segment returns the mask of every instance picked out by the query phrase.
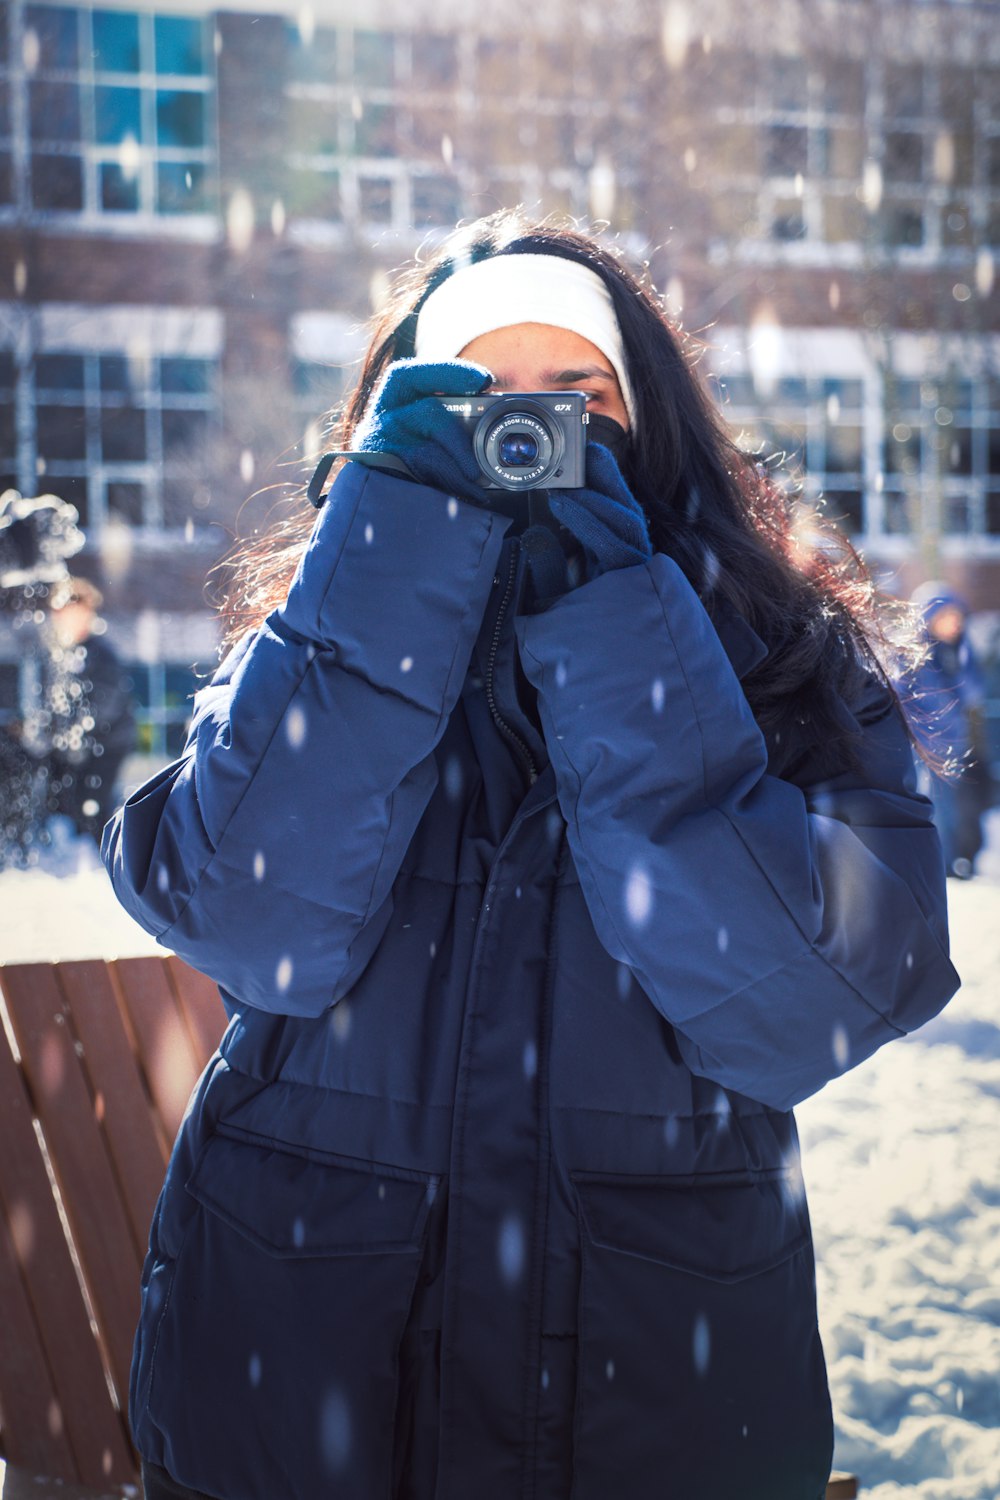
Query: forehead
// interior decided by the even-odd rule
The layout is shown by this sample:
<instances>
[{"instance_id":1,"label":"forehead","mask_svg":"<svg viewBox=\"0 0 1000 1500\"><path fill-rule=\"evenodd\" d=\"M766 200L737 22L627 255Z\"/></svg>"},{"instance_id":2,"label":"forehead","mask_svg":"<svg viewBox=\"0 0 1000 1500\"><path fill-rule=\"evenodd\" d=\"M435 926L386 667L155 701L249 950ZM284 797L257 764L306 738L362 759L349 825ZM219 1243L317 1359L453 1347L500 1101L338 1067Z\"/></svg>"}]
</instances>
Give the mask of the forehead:
<instances>
[{"instance_id":1,"label":"forehead","mask_svg":"<svg viewBox=\"0 0 1000 1500\"><path fill-rule=\"evenodd\" d=\"M565 369L582 366L596 366L612 374L613 367L607 357L589 340L572 330L542 323L521 323L507 326L478 336L460 351L460 357L474 359L490 365L498 365L505 360L528 362L554 369Z\"/></svg>"}]
</instances>

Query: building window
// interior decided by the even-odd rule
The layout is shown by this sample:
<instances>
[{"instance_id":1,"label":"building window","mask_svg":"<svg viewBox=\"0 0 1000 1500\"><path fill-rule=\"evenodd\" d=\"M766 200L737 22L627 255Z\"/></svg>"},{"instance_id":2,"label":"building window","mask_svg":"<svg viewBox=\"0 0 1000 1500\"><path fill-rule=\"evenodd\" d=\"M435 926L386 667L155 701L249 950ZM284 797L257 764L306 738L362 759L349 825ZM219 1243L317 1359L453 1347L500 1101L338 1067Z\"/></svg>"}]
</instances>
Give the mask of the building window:
<instances>
[{"instance_id":1,"label":"building window","mask_svg":"<svg viewBox=\"0 0 1000 1500\"><path fill-rule=\"evenodd\" d=\"M891 247L903 247L916 248L924 244L925 235L924 208L920 200L915 199L909 201L891 200L883 206L882 217L886 244Z\"/></svg>"},{"instance_id":2,"label":"building window","mask_svg":"<svg viewBox=\"0 0 1000 1500\"><path fill-rule=\"evenodd\" d=\"M292 387L294 404L302 434L301 451L306 463L316 463L324 450L330 435L331 414L340 408L347 390L349 366L336 365L314 359L292 357Z\"/></svg>"},{"instance_id":3,"label":"building window","mask_svg":"<svg viewBox=\"0 0 1000 1500\"><path fill-rule=\"evenodd\" d=\"M364 331L355 320L342 313L307 311L297 316L290 324L291 384L301 437L300 450L306 463L315 463L321 453L330 446L331 426L336 423L347 396L358 380L366 347Z\"/></svg>"},{"instance_id":4,"label":"building window","mask_svg":"<svg viewBox=\"0 0 1000 1500\"><path fill-rule=\"evenodd\" d=\"M1000 536L1000 380L944 373L933 379L916 379L874 370L865 378L783 376L766 394L757 390L750 375L729 375L714 382L724 416L745 450L767 458L777 454L800 482L806 498L823 497L827 515L848 533L865 540L930 532L958 536Z\"/></svg>"},{"instance_id":5,"label":"building window","mask_svg":"<svg viewBox=\"0 0 1000 1500\"><path fill-rule=\"evenodd\" d=\"M458 85L459 77L457 41L454 36L430 33L415 33L411 40L411 75L420 80L421 89L433 92L451 91Z\"/></svg>"},{"instance_id":6,"label":"building window","mask_svg":"<svg viewBox=\"0 0 1000 1500\"><path fill-rule=\"evenodd\" d=\"M1000 534L1000 381L974 380L946 373L932 380L890 378L886 384L886 418L884 443L887 516L907 514L910 529L923 528L948 535Z\"/></svg>"},{"instance_id":7,"label":"building window","mask_svg":"<svg viewBox=\"0 0 1000 1500\"><path fill-rule=\"evenodd\" d=\"M883 171L887 182L919 185L923 177L923 160L924 140L921 134L911 131L888 131L885 140Z\"/></svg>"},{"instance_id":8,"label":"building window","mask_svg":"<svg viewBox=\"0 0 1000 1500\"><path fill-rule=\"evenodd\" d=\"M899 250L970 257L980 246L1000 243L1000 127L992 100L996 92L995 71L942 63L924 66L816 55L812 60L759 58L755 66L729 67L713 52L712 69L723 70L728 83L701 130L697 166L711 184L713 200L707 208L722 250L734 241L753 239L862 246L895 254Z\"/></svg>"},{"instance_id":9,"label":"building window","mask_svg":"<svg viewBox=\"0 0 1000 1500\"><path fill-rule=\"evenodd\" d=\"M460 192L454 179L444 175L415 175L411 182L412 206L412 222L417 227L427 227L454 223L461 214Z\"/></svg>"},{"instance_id":10,"label":"building window","mask_svg":"<svg viewBox=\"0 0 1000 1500\"><path fill-rule=\"evenodd\" d=\"M214 60L210 27L204 17L30 4L23 11L24 70L12 76L12 85L26 89L27 149L28 170L22 207L44 213L133 215L141 213L186 214L211 211L215 179L214 121Z\"/></svg>"},{"instance_id":11,"label":"building window","mask_svg":"<svg viewBox=\"0 0 1000 1500\"><path fill-rule=\"evenodd\" d=\"M18 441L16 416L17 378L12 352L0 349L0 492L18 488Z\"/></svg>"},{"instance_id":12,"label":"building window","mask_svg":"<svg viewBox=\"0 0 1000 1500\"><path fill-rule=\"evenodd\" d=\"M287 117L290 184L286 206L291 218L335 223L350 219L371 226L388 226L399 222L403 211L399 189L404 175L400 164L404 132L396 96L398 39L395 33L346 28L303 29L292 25L288 30L290 57Z\"/></svg>"},{"instance_id":13,"label":"building window","mask_svg":"<svg viewBox=\"0 0 1000 1500\"><path fill-rule=\"evenodd\" d=\"M315 27L289 27L290 66L287 93L289 191L285 205L291 219L406 231L449 227L465 214L489 211L502 203L525 202L547 212L556 210L612 216L618 228L626 227L634 174L627 161L638 123L626 98L614 92L614 108L596 104L588 78L574 66L572 42L560 46L525 32L512 39L471 38L464 45L455 34ZM614 200L595 206L590 172L602 152L615 162ZM605 48L602 86L613 60ZM617 130L623 140L606 140Z\"/></svg>"},{"instance_id":14,"label":"building window","mask_svg":"<svg viewBox=\"0 0 1000 1500\"><path fill-rule=\"evenodd\" d=\"M736 430L742 447L765 458L780 456L782 467L801 482L806 498L824 497L826 515L851 535L865 531L863 436L864 389L862 380L854 379L787 376L778 380L766 397L758 393L750 376L728 376L717 382L717 391L727 423Z\"/></svg>"},{"instance_id":15,"label":"building window","mask_svg":"<svg viewBox=\"0 0 1000 1500\"><path fill-rule=\"evenodd\" d=\"M124 522L133 527L172 528L203 524L210 501L209 475L218 445L216 424L218 361L180 356L130 357L126 354L55 350L39 353L22 377L32 418L36 482L17 487L51 491L78 507L82 525L92 534L107 522ZM0 412L5 405L0 389Z\"/></svg>"},{"instance_id":16,"label":"building window","mask_svg":"<svg viewBox=\"0 0 1000 1500\"><path fill-rule=\"evenodd\" d=\"M168 661L146 662L127 662L127 670L132 681L136 710L138 753L165 761L177 758L183 751L192 709L193 696L215 670L215 663L200 666Z\"/></svg>"},{"instance_id":17,"label":"building window","mask_svg":"<svg viewBox=\"0 0 1000 1500\"><path fill-rule=\"evenodd\" d=\"M777 124L764 127L763 136L763 168L765 175L777 177L794 177L808 171L808 133L804 126Z\"/></svg>"},{"instance_id":18,"label":"building window","mask_svg":"<svg viewBox=\"0 0 1000 1500\"><path fill-rule=\"evenodd\" d=\"M724 238L765 237L779 242L857 237L864 227L858 211L857 191L864 155L864 135L857 122L863 113L864 73L862 64L843 59L830 59L828 72L797 58L760 58L757 71L734 67L731 76L733 88L719 106L716 123L706 131L708 170L721 188L711 215ZM753 203L753 212L739 211L734 220L722 203L733 195Z\"/></svg>"}]
</instances>

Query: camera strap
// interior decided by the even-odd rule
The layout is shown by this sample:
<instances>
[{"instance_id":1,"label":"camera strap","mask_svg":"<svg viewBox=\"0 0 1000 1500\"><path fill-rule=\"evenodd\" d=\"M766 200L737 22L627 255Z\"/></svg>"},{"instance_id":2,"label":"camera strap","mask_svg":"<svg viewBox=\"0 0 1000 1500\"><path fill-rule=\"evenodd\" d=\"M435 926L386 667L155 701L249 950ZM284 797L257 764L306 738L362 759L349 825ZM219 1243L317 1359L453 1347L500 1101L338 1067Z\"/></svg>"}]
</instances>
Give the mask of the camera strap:
<instances>
[{"instance_id":1,"label":"camera strap","mask_svg":"<svg viewBox=\"0 0 1000 1500\"><path fill-rule=\"evenodd\" d=\"M334 450L322 456L317 465L307 486L307 498L318 511L325 503L331 491L322 489L337 458L361 463L368 467L402 476L413 481L415 477L406 462L392 453L361 450Z\"/></svg>"}]
</instances>

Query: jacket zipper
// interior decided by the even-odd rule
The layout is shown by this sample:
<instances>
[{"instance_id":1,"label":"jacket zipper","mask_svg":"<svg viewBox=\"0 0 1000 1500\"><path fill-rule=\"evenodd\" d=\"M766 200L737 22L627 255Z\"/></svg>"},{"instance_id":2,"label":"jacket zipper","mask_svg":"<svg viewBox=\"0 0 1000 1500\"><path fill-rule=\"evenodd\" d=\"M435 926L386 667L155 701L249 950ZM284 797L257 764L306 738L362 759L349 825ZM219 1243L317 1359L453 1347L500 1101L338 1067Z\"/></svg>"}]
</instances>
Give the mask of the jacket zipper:
<instances>
[{"instance_id":1,"label":"jacket zipper","mask_svg":"<svg viewBox=\"0 0 1000 1500\"><path fill-rule=\"evenodd\" d=\"M485 685L487 701L492 718L503 735L511 742L522 758L527 772L530 786L536 782L538 773L530 749L524 740L502 716L497 707L494 691L494 671L504 618L512 597L518 558L518 550L515 546L511 553L511 561L504 595L495 621L492 640L488 658Z\"/></svg>"}]
</instances>

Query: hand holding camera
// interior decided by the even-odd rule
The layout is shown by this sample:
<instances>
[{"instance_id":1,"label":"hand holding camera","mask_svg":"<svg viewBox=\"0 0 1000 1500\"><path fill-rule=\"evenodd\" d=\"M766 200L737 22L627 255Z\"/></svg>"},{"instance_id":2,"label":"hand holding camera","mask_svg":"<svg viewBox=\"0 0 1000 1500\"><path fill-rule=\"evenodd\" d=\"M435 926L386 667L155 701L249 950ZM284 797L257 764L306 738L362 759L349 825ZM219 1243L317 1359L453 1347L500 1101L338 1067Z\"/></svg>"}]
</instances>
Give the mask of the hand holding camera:
<instances>
[{"instance_id":1,"label":"hand holding camera","mask_svg":"<svg viewBox=\"0 0 1000 1500\"><path fill-rule=\"evenodd\" d=\"M629 489L613 455L607 447L591 442L586 447L586 484L578 489L550 494L548 502L550 513L574 535L584 550L586 576L588 580L604 572L642 562L653 554L644 511Z\"/></svg>"},{"instance_id":2,"label":"hand holding camera","mask_svg":"<svg viewBox=\"0 0 1000 1500\"><path fill-rule=\"evenodd\" d=\"M580 487L585 483L586 396L578 391L505 394L481 394L493 377L480 366L464 361L431 363L408 360L395 362L385 374L356 438L355 453L390 454L403 461L414 478L481 504L486 502L482 490L526 491L541 489Z\"/></svg>"},{"instance_id":3,"label":"hand holding camera","mask_svg":"<svg viewBox=\"0 0 1000 1500\"><path fill-rule=\"evenodd\" d=\"M354 448L361 454L390 454L403 461L415 481L479 505L485 503L479 467L462 418L447 409L449 401L478 396L493 380L490 371L465 361L431 363L401 359L390 366L377 389L362 424L355 435Z\"/></svg>"},{"instance_id":4,"label":"hand holding camera","mask_svg":"<svg viewBox=\"0 0 1000 1500\"><path fill-rule=\"evenodd\" d=\"M579 392L484 394L493 377L485 368L462 360L434 363L402 359L389 367L355 438L357 454L389 455L402 460L414 480L479 505L488 504L490 491L524 492L546 490L550 515L574 536L584 550L586 578L644 560L652 553L644 513L630 491L609 448L588 441L587 397Z\"/></svg>"}]
</instances>

